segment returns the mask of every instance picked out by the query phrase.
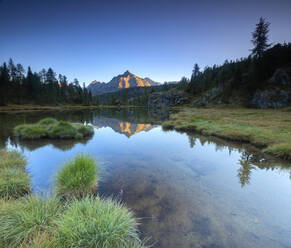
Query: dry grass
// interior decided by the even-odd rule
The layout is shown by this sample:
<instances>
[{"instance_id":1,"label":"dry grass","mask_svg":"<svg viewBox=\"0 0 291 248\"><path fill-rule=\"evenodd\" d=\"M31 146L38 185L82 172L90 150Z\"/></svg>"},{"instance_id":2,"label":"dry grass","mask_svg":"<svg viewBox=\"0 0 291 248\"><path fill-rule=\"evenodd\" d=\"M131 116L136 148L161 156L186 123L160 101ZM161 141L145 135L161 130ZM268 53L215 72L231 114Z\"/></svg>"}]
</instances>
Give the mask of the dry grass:
<instances>
[{"instance_id":1,"label":"dry grass","mask_svg":"<svg viewBox=\"0 0 291 248\"><path fill-rule=\"evenodd\" d=\"M243 108L231 109L212 108L208 109L186 108L175 114L171 115L170 120L163 123L163 129L174 129L182 131L197 131L205 135L211 135L237 141L249 142L252 144L265 149L263 151L284 159L291 159L291 113L290 109L272 110L242 109Z\"/></svg>"}]
</instances>

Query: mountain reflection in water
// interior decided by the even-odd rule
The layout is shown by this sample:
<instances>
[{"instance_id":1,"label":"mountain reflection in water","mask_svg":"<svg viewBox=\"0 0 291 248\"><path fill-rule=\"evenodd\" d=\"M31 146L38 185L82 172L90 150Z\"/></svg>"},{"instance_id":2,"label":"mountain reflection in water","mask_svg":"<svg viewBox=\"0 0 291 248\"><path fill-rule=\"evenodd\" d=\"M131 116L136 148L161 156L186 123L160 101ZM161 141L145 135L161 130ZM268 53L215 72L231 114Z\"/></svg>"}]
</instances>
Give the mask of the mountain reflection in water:
<instances>
[{"instance_id":1,"label":"mountain reflection in water","mask_svg":"<svg viewBox=\"0 0 291 248\"><path fill-rule=\"evenodd\" d=\"M27 169L31 175L33 193L53 190L55 173L66 160L81 152L88 153L97 158L101 167L102 175L98 190L101 196L117 197L132 209L141 222L140 229L141 237L150 237L154 247L169 248L184 247L215 248L232 248L267 247L284 248L291 247L291 183L290 179L291 165L261 153L258 149L246 144L230 142L213 137L207 137L194 133L181 133L174 131L164 132L159 124L168 117L169 112L156 112L145 109L102 109L86 111L37 112L10 114L0 114L0 146L22 150L28 159ZM87 123L95 127L93 137L80 140L47 140L29 141L16 139L13 135L13 127L19 124L36 122L45 117L53 117L60 120Z\"/></svg>"}]
</instances>

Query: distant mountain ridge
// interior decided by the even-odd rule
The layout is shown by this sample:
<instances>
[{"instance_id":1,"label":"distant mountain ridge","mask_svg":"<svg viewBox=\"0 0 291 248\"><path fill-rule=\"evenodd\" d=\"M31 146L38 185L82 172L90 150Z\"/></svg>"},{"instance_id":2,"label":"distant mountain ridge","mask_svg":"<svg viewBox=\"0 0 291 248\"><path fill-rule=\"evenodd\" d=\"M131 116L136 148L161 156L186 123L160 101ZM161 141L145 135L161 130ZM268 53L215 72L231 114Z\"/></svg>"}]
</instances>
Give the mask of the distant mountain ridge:
<instances>
[{"instance_id":1,"label":"distant mountain ridge","mask_svg":"<svg viewBox=\"0 0 291 248\"><path fill-rule=\"evenodd\" d=\"M100 82L95 80L90 83L87 88L90 92L91 91L92 95L98 95L106 93L113 92L126 88L135 87L148 87L160 85L160 83L156 82L149 78L148 77L144 78L139 77L127 70L122 74L112 78L112 80L107 83L103 82Z\"/></svg>"}]
</instances>

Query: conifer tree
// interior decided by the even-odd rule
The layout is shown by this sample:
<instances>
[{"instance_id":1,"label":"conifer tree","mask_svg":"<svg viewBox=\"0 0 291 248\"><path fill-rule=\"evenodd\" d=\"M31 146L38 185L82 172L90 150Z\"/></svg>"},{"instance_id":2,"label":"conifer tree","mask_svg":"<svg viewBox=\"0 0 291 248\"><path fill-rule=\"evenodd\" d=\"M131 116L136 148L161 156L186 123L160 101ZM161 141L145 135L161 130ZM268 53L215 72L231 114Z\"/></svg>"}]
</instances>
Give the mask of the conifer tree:
<instances>
[{"instance_id":1,"label":"conifer tree","mask_svg":"<svg viewBox=\"0 0 291 248\"><path fill-rule=\"evenodd\" d=\"M252 40L254 47L251 51L252 51L252 55L256 58L261 59L265 50L270 47L271 44L268 44L268 35L270 23L265 21L265 19L261 17L258 24L256 24L256 28L254 32L252 34L253 39Z\"/></svg>"}]
</instances>

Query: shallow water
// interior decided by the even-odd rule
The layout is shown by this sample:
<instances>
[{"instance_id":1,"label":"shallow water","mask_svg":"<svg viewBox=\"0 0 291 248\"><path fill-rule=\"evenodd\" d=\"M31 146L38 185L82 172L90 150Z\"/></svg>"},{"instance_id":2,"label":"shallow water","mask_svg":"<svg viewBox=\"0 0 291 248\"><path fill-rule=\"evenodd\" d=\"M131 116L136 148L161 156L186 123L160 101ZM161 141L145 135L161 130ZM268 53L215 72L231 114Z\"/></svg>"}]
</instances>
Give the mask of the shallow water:
<instances>
[{"instance_id":1,"label":"shallow water","mask_svg":"<svg viewBox=\"0 0 291 248\"><path fill-rule=\"evenodd\" d=\"M291 247L291 164L264 156L256 149L244 144L230 143L217 139L204 137L196 134L179 133L174 131L164 132L158 124L168 116L168 112L156 113L135 109L114 110L107 109L98 111L60 112L43 112L8 114L0 114L0 146L12 147L23 151L29 160L27 168L32 177L33 192L49 192L53 187L53 179L56 171L63 162L81 152L89 153L97 158L102 168L102 180L99 186L99 193L104 196L111 196L119 198L129 207L134 210L141 223L140 228L142 237L150 237L154 247L201 247L205 248L226 247ZM34 122L48 116L74 121L91 123L95 128L94 137L80 141L53 141L49 140L33 141L23 141L15 139L12 134L12 130L15 125L26 122Z\"/></svg>"}]
</instances>

